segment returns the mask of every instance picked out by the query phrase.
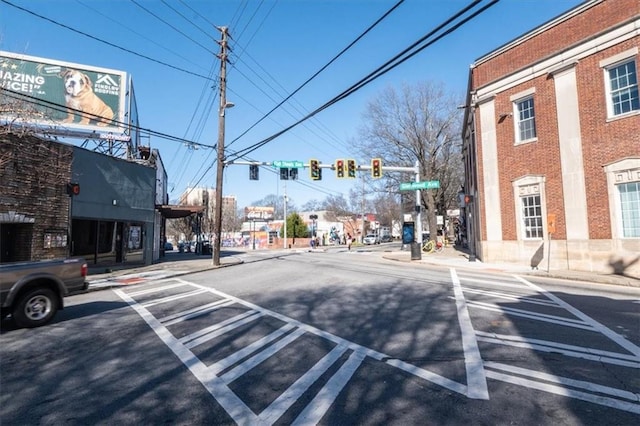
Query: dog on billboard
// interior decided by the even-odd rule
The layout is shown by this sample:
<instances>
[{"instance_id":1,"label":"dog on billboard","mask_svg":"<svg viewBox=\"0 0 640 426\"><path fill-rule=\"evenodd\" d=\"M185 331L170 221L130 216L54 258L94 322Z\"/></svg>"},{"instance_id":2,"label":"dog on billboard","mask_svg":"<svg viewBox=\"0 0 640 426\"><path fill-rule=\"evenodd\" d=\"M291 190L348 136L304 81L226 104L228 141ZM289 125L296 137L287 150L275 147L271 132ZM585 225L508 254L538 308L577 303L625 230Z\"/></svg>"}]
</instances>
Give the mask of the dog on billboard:
<instances>
[{"instance_id":1,"label":"dog on billboard","mask_svg":"<svg viewBox=\"0 0 640 426\"><path fill-rule=\"evenodd\" d=\"M92 82L88 75L80 71L72 69L66 69L61 74L64 84L66 106L68 107L67 116L63 121L65 123L73 123L78 110L91 115L86 115L82 114L79 124L96 124L99 126L107 126L113 118L114 114L112 109L101 99L93 92Z\"/></svg>"}]
</instances>

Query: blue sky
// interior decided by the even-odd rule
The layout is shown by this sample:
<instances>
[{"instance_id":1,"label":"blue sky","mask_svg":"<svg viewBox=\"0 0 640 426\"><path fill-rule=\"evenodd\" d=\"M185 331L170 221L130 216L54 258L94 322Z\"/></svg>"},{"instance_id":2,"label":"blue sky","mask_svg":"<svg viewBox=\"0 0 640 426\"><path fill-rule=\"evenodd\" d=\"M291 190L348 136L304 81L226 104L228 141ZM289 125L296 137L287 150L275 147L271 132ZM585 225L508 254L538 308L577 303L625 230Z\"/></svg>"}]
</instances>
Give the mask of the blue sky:
<instances>
[{"instance_id":1,"label":"blue sky","mask_svg":"<svg viewBox=\"0 0 640 426\"><path fill-rule=\"evenodd\" d=\"M202 76L212 75L215 81L220 68L217 26L229 26L231 54L227 78L227 99L236 105L226 113L226 147L233 152L266 139L313 111L402 51L466 5L468 0L405 0L386 19L275 112L257 124L262 117L334 57L399 0L54 0L0 0L0 50L127 72L133 78L141 127L213 147L218 138L218 83L160 64L160 61ZM449 92L459 95L463 104L469 69L474 60L583 2L579 0L502 0L471 21L355 93L249 154L251 161L299 160L307 163L312 157L328 164L339 158L356 158L357 162L369 164L369 158L357 158L349 146L356 137L368 102L386 87L428 81L444 84ZM168 173L170 201L176 200L188 185L215 187L215 151L152 136L142 142L159 150ZM285 183L276 174L261 168L259 181L249 181L249 166L234 165L226 168L222 193L237 196L239 208L272 194L283 196ZM300 170L300 180L286 182L286 193L298 208L311 199L322 200L328 195L347 195L354 181L336 178L329 170L324 170L322 182L311 182L307 170ZM12 3L70 28L65 28L16 8ZM138 54L130 53L70 30L74 29Z\"/></svg>"}]
</instances>

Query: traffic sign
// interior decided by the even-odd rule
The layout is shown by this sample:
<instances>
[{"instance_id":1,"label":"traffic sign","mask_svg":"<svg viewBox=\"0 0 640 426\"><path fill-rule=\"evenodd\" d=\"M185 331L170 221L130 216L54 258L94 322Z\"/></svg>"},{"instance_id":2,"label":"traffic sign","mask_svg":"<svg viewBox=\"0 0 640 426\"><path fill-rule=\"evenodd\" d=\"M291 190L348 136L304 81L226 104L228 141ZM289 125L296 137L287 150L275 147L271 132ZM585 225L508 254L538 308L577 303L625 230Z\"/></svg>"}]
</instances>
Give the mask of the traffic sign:
<instances>
[{"instance_id":1,"label":"traffic sign","mask_svg":"<svg viewBox=\"0 0 640 426\"><path fill-rule=\"evenodd\" d=\"M277 160L272 162L273 167L278 168L304 168L304 163L301 161L289 161Z\"/></svg>"},{"instance_id":2,"label":"traffic sign","mask_svg":"<svg viewBox=\"0 0 640 426\"><path fill-rule=\"evenodd\" d=\"M437 180L433 181L412 182L404 183L400 183L400 191L409 190L433 189L440 189L440 182Z\"/></svg>"}]
</instances>

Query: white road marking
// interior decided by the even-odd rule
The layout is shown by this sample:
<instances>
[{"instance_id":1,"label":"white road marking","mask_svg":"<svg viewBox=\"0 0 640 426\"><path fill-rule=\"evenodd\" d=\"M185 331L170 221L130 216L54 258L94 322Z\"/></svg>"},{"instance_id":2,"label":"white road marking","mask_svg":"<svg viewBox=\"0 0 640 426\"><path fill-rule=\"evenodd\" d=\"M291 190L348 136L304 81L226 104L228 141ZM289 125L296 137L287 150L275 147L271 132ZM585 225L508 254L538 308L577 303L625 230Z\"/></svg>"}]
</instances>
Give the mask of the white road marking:
<instances>
[{"instance_id":1,"label":"white road marking","mask_svg":"<svg viewBox=\"0 0 640 426\"><path fill-rule=\"evenodd\" d=\"M290 324L285 324L283 327L265 336L240 350L235 352L229 356L213 364L208 368L216 374L222 371L257 351L265 347L270 343L289 331L295 327Z\"/></svg>"},{"instance_id":2,"label":"white road marking","mask_svg":"<svg viewBox=\"0 0 640 426\"><path fill-rule=\"evenodd\" d=\"M518 276L514 276L528 286L534 289L565 308L575 316L591 326L596 330L608 337L619 345L626 349L637 357L640 357L640 347L634 344L613 331L572 306L556 296L523 278Z\"/></svg>"},{"instance_id":3,"label":"white road marking","mask_svg":"<svg viewBox=\"0 0 640 426\"><path fill-rule=\"evenodd\" d=\"M610 395L615 397L627 399L636 402L640 402L640 394L627 391L606 386L596 384L589 382L562 377L546 373L523 368L500 363L487 361L484 366L498 370L507 371L519 375L555 383L559 383L570 387L588 390L597 393Z\"/></svg>"},{"instance_id":4,"label":"white road marking","mask_svg":"<svg viewBox=\"0 0 640 426\"><path fill-rule=\"evenodd\" d=\"M121 290L115 289L114 291L134 309L145 321L156 334L174 353L180 360L202 384L237 424L250 426L261 425L259 418L235 393L229 391L225 383L218 377L214 374L210 373L205 365L188 349L183 345L147 310Z\"/></svg>"},{"instance_id":5,"label":"white road marking","mask_svg":"<svg viewBox=\"0 0 640 426\"><path fill-rule=\"evenodd\" d=\"M152 300L148 302L143 303L142 306L146 308L160 304L166 303L200 294L205 292L205 290L200 289L189 292L182 293L158 299Z\"/></svg>"},{"instance_id":6,"label":"white road marking","mask_svg":"<svg viewBox=\"0 0 640 426\"><path fill-rule=\"evenodd\" d=\"M301 329L297 329L261 352L248 359L228 372L221 376L225 383L229 384L250 370L266 360L283 348L294 341L305 333L305 331Z\"/></svg>"},{"instance_id":7,"label":"white road marking","mask_svg":"<svg viewBox=\"0 0 640 426\"><path fill-rule=\"evenodd\" d=\"M489 400L489 396L482 358L478 347L475 332L469 314L463 292L455 269L451 268L450 270L457 310L458 321L460 326L462 343L465 359L465 364L467 375L467 395L469 398Z\"/></svg>"},{"instance_id":8,"label":"white road marking","mask_svg":"<svg viewBox=\"0 0 640 426\"><path fill-rule=\"evenodd\" d=\"M527 303L560 308L557 304L549 300L545 300L511 294L492 291L488 291L463 287L463 292L489 296L501 299L510 300Z\"/></svg>"},{"instance_id":9,"label":"white road marking","mask_svg":"<svg viewBox=\"0 0 640 426\"><path fill-rule=\"evenodd\" d=\"M345 386L362 363L365 357L364 353L357 352L353 352L349 358L336 374L331 377L331 378L309 404L305 408L292 424L298 426L313 425L318 424L333 403L340 392Z\"/></svg>"},{"instance_id":10,"label":"white road marking","mask_svg":"<svg viewBox=\"0 0 640 426\"><path fill-rule=\"evenodd\" d=\"M236 302L231 301L223 299L204 305L196 307L191 309L167 316L163 318L159 319L165 326L171 325L209 313L213 311L230 305Z\"/></svg>"},{"instance_id":11,"label":"white road marking","mask_svg":"<svg viewBox=\"0 0 640 426\"><path fill-rule=\"evenodd\" d=\"M546 392L585 401L600 405L606 406L621 410L640 414L640 405L584 392L565 388L565 387L553 385L519 377L507 375L489 370L485 374L490 378Z\"/></svg>"},{"instance_id":12,"label":"white road marking","mask_svg":"<svg viewBox=\"0 0 640 426\"><path fill-rule=\"evenodd\" d=\"M640 358L631 355L618 353L591 348L577 346L537 339L526 338L519 336L514 336L476 331L479 341L488 342L498 344L529 348L529 349L547 352L557 352L569 356L633 368L640 369Z\"/></svg>"},{"instance_id":13,"label":"white road marking","mask_svg":"<svg viewBox=\"0 0 640 426\"><path fill-rule=\"evenodd\" d=\"M468 305L472 307L501 313L514 316L522 317L539 321L547 322L575 328L583 329L591 331L595 331L593 326L582 321L569 318L539 313L531 311L512 308L503 307L493 304L481 302L468 302Z\"/></svg>"},{"instance_id":14,"label":"white road marking","mask_svg":"<svg viewBox=\"0 0 640 426\"><path fill-rule=\"evenodd\" d=\"M338 345L327 354L275 400L260 414L261 419L270 424L272 424L286 412L310 386L318 380L320 376L326 372L348 349L346 345ZM346 385L346 381L335 388L338 392ZM320 411L324 414L328 410L329 406ZM335 376L340 374L340 371ZM333 402L334 396L331 402Z\"/></svg>"},{"instance_id":15,"label":"white road marking","mask_svg":"<svg viewBox=\"0 0 640 426\"><path fill-rule=\"evenodd\" d=\"M199 343L192 343L198 341L204 337L204 341L210 340L208 335L235 323L245 319L245 318L256 319L263 316L256 311L250 310L234 316L225 320L194 332L179 339L180 342L190 348L197 346Z\"/></svg>"}]
</instances>

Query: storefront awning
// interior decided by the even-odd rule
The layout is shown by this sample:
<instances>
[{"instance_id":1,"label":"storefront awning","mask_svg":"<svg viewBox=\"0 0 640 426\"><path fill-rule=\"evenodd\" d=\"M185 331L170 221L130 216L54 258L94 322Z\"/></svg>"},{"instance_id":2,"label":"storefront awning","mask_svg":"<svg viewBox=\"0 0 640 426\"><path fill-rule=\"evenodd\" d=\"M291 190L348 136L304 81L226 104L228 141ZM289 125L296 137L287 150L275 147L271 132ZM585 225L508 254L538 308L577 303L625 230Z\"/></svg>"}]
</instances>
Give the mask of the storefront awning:
<instances>
[{"instance_id":1,"label":"storefront awning","mask_svg":"<svg viewBox=\"0 0 640 426\"><path fill-rule=\"evenodd\" d=\"M175 205L156 205L156 209L161 213L164 218L170 219L187 217L193 214L196 214L204 211L205 206L197 206Z\"/></svg>"}]
</instances>

